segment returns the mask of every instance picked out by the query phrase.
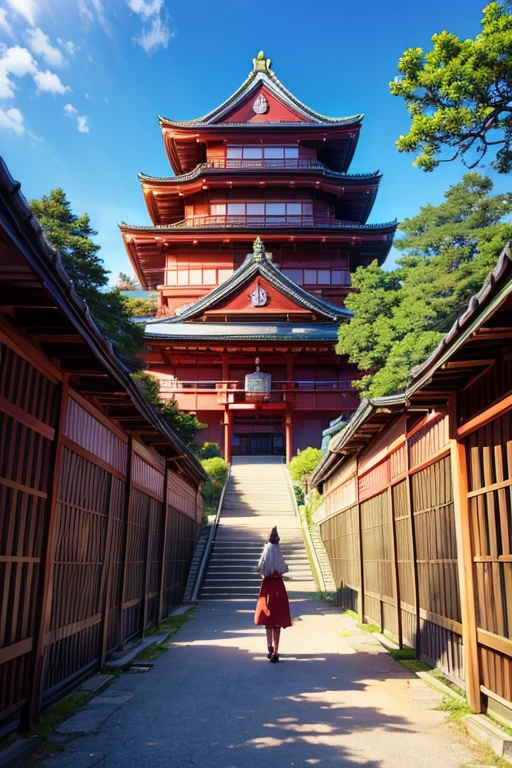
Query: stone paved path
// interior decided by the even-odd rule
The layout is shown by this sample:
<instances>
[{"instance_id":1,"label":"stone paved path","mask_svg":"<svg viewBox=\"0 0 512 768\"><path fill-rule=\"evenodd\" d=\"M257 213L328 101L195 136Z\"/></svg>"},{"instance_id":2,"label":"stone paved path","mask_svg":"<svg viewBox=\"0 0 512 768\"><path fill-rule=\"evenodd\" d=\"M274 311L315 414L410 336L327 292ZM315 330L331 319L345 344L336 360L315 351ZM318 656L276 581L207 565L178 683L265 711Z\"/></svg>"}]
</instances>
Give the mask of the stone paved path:
<instances>
[{"instance_id":1,"label":"stone paved path","mask_svg":"<svg viewBox=\"0 0 512 768\"><path fill-rule=\"evenodd\" d=\"M50 768L87 768L98 763L105 768L260 768L265 765L280 768L291 766L329 768L457 768L474 761L475 755L458 730L445 720L445 714L434 710L440 696L394 661L370 635L345 636L345 627L351 623L320 601L308 598L291 601L294 626L283 633L282 648L283 662L273 666L266 660L264 633L253 625L253 604L245 601L201 602L191 619L176 636L173 647L157 661L151 673L121 676L107 691L109 696L133 696L104 722L97 732L68 741L64 754L46 764Z\"/></svg>"}]
</instances>

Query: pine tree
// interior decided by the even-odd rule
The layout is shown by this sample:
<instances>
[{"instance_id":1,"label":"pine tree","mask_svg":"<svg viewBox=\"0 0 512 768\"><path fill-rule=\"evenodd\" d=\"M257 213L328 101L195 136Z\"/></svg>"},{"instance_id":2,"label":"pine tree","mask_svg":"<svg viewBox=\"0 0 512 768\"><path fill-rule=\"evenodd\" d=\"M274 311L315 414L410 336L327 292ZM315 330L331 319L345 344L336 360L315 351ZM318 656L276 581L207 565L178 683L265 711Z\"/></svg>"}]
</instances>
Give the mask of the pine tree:
<instances>
[{"instance_id":1,"label":"pine tree","mask_svg":"<svg viewBox=\"0 0 512 768\"><path fill-rule=\"evenodd\" d=\"M445 193L445 201L438 206L426 205L416 216L401 223L399 228L405 235L395 241L395 247L403 253L393 271L385 271L375 261L368 268L358 268L353 276L354 292L347 297L346 306L354 313L350 323L340 326L337 352L348 356L366 375L356 385L365 396L380 396L395 393L406 386L411 367L422 362L435 347L467 305L470 297L479 289L496 262L503 247L512 237L512 224L506 220L512 209L512 193L492 195L493 185L490 179L472 171Z\"/></svg>"},{"instance_id":2,"label":"pine tree","mask_svg":"<svg viewBox=\"0 0 512 768\"><path fill-rule=\"evenodd\" d=\"M98 234L91 226L89 216L85 213L78 217L73 212L64 192L60 187L51 191L49 195L30 201L31 208L42 227L49 243L59 253L64 267L79 297L86 302L95 321L99 328L112 343L119 356L133 357L142 350L143 328L131 321L132 315L124 298L117 289L108 289L108 272L99 256L100 246L92 240Z\"/></svg>"}]
</instances>

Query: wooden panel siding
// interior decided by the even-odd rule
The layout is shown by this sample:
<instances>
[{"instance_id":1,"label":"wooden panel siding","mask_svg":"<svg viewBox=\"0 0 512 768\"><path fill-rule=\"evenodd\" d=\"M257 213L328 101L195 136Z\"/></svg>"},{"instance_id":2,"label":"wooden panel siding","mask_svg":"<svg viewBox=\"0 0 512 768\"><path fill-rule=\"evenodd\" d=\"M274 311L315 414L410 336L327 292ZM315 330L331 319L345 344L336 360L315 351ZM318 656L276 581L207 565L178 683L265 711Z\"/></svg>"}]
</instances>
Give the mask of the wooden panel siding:
<instances>
[{"instance_id":1,"label":"wooden panel siding","mask_svg":"<svg viewBox=\"0 0 512 768\"><path fill-rule=\"evenodd\" d=\"M330 562L337 590L338 603L343 608L347 608L359 612L360 571L359 532L358 509L357 505L330 517L321 523L320 531Z\"/></svg>"},{"instance_id":2,"label":"wooden panel siding","mask_svg":"<svg viewBox=\"0 0 512 768\"><path fill-rule=\"evenodd\" d=\"M439 666L449 677L458 681L463 680L460 634L450 630L448 626L461 631L461 617L458 574L457 551L450 458L446 457L413 475L411 479L411 497L414 521L419 604L421 620L419 645L422 658ZM443 618L452 620L458 624L444 624ZM433 442L434 451L438 446Z\"/></svg>"},{"instance_id":3,"label":"wooden panel siding","mask_svg":"<svg viewBox=\"0 0 512 768\"><path fill-rule=\"evenodd\" d=\"M3 342L0 347L0 546L0 735L22 724L31 701L36 718L41 694L45 706L75 686L77 680L99 667L102 659L129 637L140 633L159 620L162 587L162 616L182 601L202 513L200 494L177 473L168 471L167 502L164 513L164 461L157 452L139 447L134 455L130 519L127 527L126 486L128 439L91 405L70 394L64 407L62 448L56 493L53 541L47 572L53 588L41 646L41 688L36 688L34 676L43 573L41 569L51 481L52 448L59 409L59 386ZM160 536L165 513L169 527L165 554ZM127 576L123 602L123 573ZM129 545L125 564L125 539Z\"/></svg>"},{"instance_id":4,"label":"wooden panel siding","mask_svg":"<svg viewBox=\"0 0 512 768\"><path fill-rule=\"evenodd\" d=\"M414 434L408 439L409 453L409 466L411 469L420 465L428 461L434 455L448 446L448 417L442 413L434 414L426 420L425 425L414 431Z\"/></svg>"},{"instance_id":5,"label":"wooden panel siding","mask_svg":"<svg viewBox=\"0 0 512 768\"><path fill-rule=\"evenodd\" d=\"M481 684L492 694L511 701L512 655L512 638L512 410L472 433L465 441L468 460L468 496L473 562L481 676ZM505 638L501 644L497 642L499 638Z\"/></svg>"},{"instance_id":6,"label":"wooden panel siding","mask_svg":"<svg viewBox=\"0 0 512 768\"><path fill-rule=\"evenodd\" d=\"M364 576L365 616L381 627L395 635L399 634L395 610L388 611L384 606L388 605L395 606L395 594L393 572L393 544L389 503L389 493L385 491L364 502L360 506Z\"/></svg>"},{"instance_id":7,"label":"wooden panel siding","mask_svg":"<svg viewBox=\"0 0 512 768\"><path fill-rule=\"evenodd\" d=\"M476 414L487 409L493 403L511 392L512 370L512 356L509 352L496 360L494 364L473 381L460 393L459 402L458 424L462 424Z\"/></svg>"},{"instance_id":8,"label":"wooden panel siding","mask_svg":"<svg viewBox=\"0 0 512 768\"><path fill-rule=\"evenodd\" d=\"M40 592L41 564L44 548L44 531L47 518L47 498L49 487L49 467L52 443L58 412L58 386L27 361L4 344L0 344L0 579L1 606L0 611L0 734L3 720L19 721L20 711L28 701L31 694L34 665L35 636L38 624L38 605ZM32 427L23 415L33 418Z\"/></svg>"}]
</instances>

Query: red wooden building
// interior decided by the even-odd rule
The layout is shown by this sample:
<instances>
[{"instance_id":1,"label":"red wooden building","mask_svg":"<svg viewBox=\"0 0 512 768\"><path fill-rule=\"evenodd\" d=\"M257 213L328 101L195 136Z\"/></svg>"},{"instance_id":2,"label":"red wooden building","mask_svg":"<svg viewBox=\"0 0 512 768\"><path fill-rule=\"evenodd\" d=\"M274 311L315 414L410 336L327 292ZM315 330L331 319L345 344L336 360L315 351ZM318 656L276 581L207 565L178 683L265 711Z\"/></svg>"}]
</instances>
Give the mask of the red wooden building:
<instances>
[{"instance_id":1,"label":"red wooden building","mask_svg":"<svg viewBox=\"0 0 512 768\"><path fill-rule=\"evenodd\" d=\"M348 174L363 117L327 118L304 105L284 87L270 68L270 61L260 53L248 78L226 102L203 117L189 121L159 120L174 177L139 176L152 226L120 225L126 248L142 286L159 291L159 318L147 326L148 369L161 380L162 395L177 398L181 408L195 412L208 427L202 438L223 444L225 454L286 453L288 458L298 449L320 442L322 430L342 412L350 415L359 402L350 384L357 371L334 352L338 325L349 316L342 304L350 288L350 271L375 259L382 263L389 251L397 222L367 225L380 180L379 173ZM257 357L261 371L271 376L271 391L258 399L246 391L246 375L254 373Z\"/></svg>"}]
</instances>

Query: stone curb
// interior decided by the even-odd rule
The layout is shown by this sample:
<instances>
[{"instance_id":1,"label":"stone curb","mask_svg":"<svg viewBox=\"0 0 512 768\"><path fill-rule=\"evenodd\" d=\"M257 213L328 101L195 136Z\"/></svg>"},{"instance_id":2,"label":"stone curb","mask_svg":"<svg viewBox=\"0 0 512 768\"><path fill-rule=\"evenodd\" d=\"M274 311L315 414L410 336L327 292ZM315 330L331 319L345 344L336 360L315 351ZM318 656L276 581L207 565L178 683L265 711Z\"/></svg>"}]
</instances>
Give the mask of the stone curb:
<instances>
[{"instance_id":1,"label":"stone curb","mask_svg":"<svg viewBox=\"0 0 512 768\"><path fill-rule=\"evenodd\" d=\"M14 768L17 766L25 764L26 760L33 756L37 751L42 741L37 737L26 738L20 739L15 742L6 749L0 752L0 768Z\"/></svg>"},{"instance_id":2,"label":"stone curb","mask_svg":"<svg viewBox=\"0 0 512 768\"><path fill-rule=\"evenodd\" d=\"M468 732L473 738L489 747L499 758L512 759L512 736L503 731L496 726L481 715L467 715L461 719Z\"/></svg>"},{"instance_id":3,"label":"stone curb","mask_svg":"<svg viewBox=\"0 0 512 768\"><path fill-rule=\"evenodd\" d=\"M125 666L135 659L138 654L147 647L156 643L159 644L163 643L173 631L160 634L152 635L147 637L128 651L125 655L118 659L106 662L104 667L111 669L121 668Z\"/></svg>"},{"instance_id":4,"label":"stone curb","mask_svg":"<svg viewBox=\"0 0 512 768\"><path fill-rule=\"evenodd\" d=\"M421 671L414 673L419 677L427 683L441 692L461 702L466 702L465 698L451 689L446 685L428 673L428 672Z\"/></svg>"}]
</instances>

